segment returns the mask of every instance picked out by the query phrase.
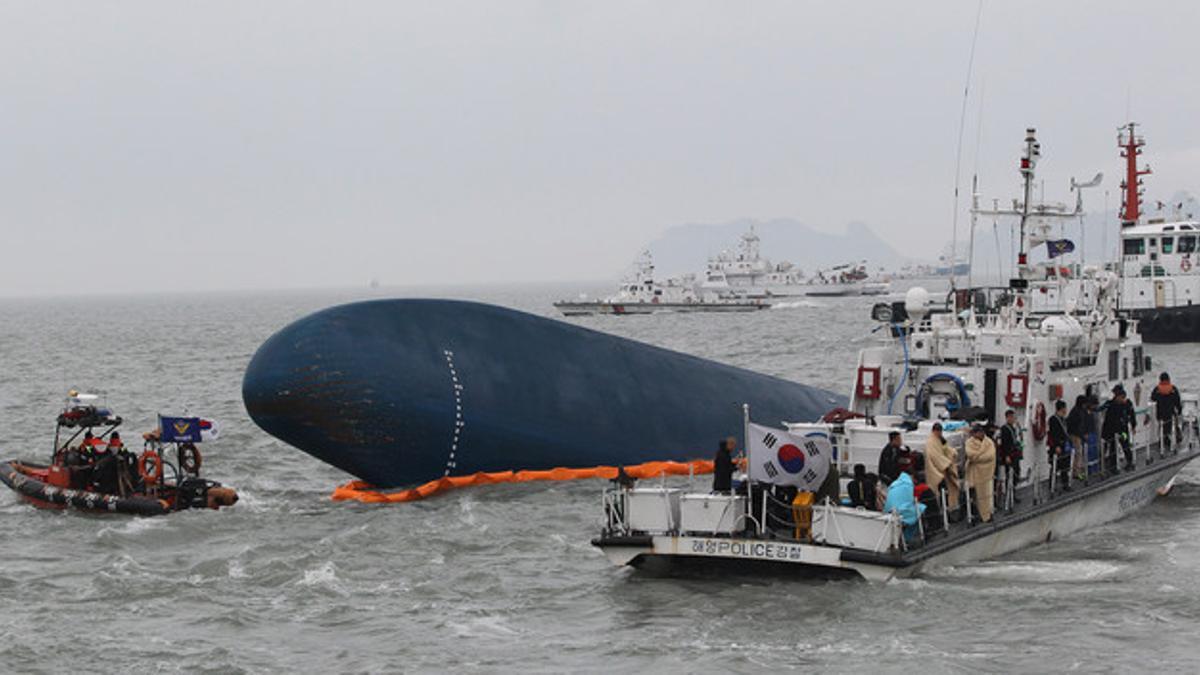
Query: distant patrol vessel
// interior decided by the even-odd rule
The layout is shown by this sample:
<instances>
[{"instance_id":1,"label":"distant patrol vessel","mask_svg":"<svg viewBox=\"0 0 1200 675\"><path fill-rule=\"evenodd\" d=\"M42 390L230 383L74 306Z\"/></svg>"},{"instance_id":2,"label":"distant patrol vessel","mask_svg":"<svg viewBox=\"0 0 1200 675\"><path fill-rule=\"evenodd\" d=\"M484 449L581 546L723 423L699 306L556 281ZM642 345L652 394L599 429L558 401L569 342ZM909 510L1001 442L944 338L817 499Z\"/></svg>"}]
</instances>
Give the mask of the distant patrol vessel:
<instances>
[{"instance_id":1,"label":"distant patrol vessel","mask_svg":"<svg viewBox=\"0 0 1200 675\"><path fill-rule=\"evenodd\" d=\"M580 316L600 314L617 315L637 315L664 312L750 312L768 308L770 304L739 289L715 289L699 286L693 274L671 278L662 283L654 278L654 264L650 253L646 251L636 260L631 274L622 281L616 293L601 300L591 301L584 298L554 302L553 306L566 316Z\"/></svg>"},{"instance_id":2,"label":"distant patrol vessel","mask_svg":"<svg viewBox=\"0 0 1200 675\"><path fill-rule=\"evenodd\" d=\"M752 298L783 298L803 296L822 296L829 297L886 294L891 289L888 282L870 278L865 262L843 264L819 271L813 277L805 277L801 270L789 262L773 263L760 255L760 239L752 226L741 236L736 254L726 251L709 258L701 288L721 292L741 292Z\"/></svg>"}]
</instances>

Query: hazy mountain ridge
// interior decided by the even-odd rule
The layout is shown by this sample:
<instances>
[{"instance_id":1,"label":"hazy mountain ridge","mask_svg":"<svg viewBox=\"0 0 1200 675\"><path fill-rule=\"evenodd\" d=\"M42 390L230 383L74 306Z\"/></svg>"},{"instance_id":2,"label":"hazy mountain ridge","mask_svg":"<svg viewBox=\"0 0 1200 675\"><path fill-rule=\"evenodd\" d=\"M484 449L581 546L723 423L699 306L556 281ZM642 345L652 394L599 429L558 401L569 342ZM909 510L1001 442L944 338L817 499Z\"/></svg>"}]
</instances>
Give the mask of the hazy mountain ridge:
<instances>
[{"instance_id":1,"label":"hazy mountain ridge","mask_svg":"<svg viewBox=\"0 0 1200 675\"><path fill-rule=\"evenodd\" d=\"M873 273L881 268L893 273L906 265L936 265L949 253L952 235L947 225L944 245L918 257L903 255L865 223L853 221L840 232L822 230L788 217L765 220L744 218L724 223L690 223L671 227L646 246L653 256L659 276L671 276L689 272L702 273L707 259L723 251L737 252L742 234L753 226L760 239L760 254L774 263L791 262L806 273L844 263L866 260ZM1119 238L1117 208L1085 211L1082 218L1064 219L1054 224L1053 233L1075 243L1075 251L1062 258L1069 262L1083 261L1094 264L1115 259ZM979 217L976 223L973 260L977 274L1002 279L1009 277L1016 257L1018 220L1014 217L997 218ZM1168 221L1200 215L1196 201L1188 192L1176 192L1168 203L1145 199L1142 223L1149 219L1164 218ZM966 260L970 246L970 216L960 219L958 237L959 259ZM1031 261L1046 260L1046 247L1040 246L1031 251Z\"/></svg>"}]
</instances>

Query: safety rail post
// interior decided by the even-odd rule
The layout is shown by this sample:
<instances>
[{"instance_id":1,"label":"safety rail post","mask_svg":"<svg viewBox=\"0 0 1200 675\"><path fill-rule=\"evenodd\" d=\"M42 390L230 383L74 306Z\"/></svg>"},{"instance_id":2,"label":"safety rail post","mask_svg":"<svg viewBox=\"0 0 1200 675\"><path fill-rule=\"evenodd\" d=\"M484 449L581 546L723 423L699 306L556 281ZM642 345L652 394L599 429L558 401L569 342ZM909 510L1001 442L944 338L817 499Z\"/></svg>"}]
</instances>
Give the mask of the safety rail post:
<instances>
[{"instance_id":1,"label":"safety rail post","mask_svg":"<svg viewBox=\"0 0 1200 675\"><path fill-rule=\"evenodd\" d=\"M943 530L948 533L949 531L949 522L948 505L946 491L942 485L939 485L939 500L941 508L943 524Z\"/></svg>"},{"instance_id":2,"label":"safety rail post","mask_svg":"<svg viewBox=\"0 0 1200 675\"><path fill-rule=\"evenodd\" d=\"M1057 452L1050 455L1051 467L1050 465L1049 496L1052 500L1055 497L1056 481L1058 458Z\"/></svg>"},{"instance_id":3,"label":"safety rail post","mask_svg":"<svg viewBox=\"0 0 1200 675\"><path fill-rule=\"evenodd\" d=\"M1031 483L1032 493L1031 498L1033 505L1041 504L1041 463L1036 459L1037 455L1035 453L1033 463L1031 470Z\"/></svg>"},{"instance_id":4,"label":"safety rail post","mask_svg":"<svg viewBox=\"0 0 1200 675\"><path fill-rule=\"evenodd\" d=\"M760 536L765 536L767 523L768 514L767 509L768 505L767 500L767 489L762 489L762 508L760 524Z\"/></svg>"},{"instance_id":5,"label":"safety rail post","mask_svg":"<svg viewBox=\"0 0 1200 675\"><path fill-rule=\"evenodd\" d=\"M970 464L969 459L964 461L964 469L963 473L965 490L964 491L965 497L964 501L966 513L966 520L969 527L973 524L972 511L972 503L971 486L969 478L969 468Z\"/></svg>"}]
</instances>

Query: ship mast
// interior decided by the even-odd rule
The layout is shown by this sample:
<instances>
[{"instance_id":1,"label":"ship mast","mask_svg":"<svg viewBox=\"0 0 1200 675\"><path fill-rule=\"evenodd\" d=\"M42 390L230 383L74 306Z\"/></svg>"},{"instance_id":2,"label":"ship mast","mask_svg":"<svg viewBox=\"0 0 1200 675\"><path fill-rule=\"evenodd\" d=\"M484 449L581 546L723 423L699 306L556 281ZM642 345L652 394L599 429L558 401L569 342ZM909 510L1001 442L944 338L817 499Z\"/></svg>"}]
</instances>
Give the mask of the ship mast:
<instances>
[{"instance_id":1,"label":"ship mast","mask_svg":"<svg viewBox=\"0 0 1200 675\"><path fill-rule=\"evenodd\" d=\"M1120 216L1122 228L1134 226L1138 223L1143 194L1141 176L1152 173L1148 165L1145 169L1138 169L1137 160L1145 143L1144 138L1136 134L1136 122L1130 122L1118 129L1118 145L1121 149L1121 156L1126 159L1126 176L1121 185L1123 192L1122 210Z\"/></svg>"},{"instance_id":2,"label":"ship mast","mask_svg":"<svg viewBox=\"0 0 1200 675\"><path fill-rule=\"evenodd\" d=\"M1045 271L1038 274L1037 269L1029 264L1029 251L1034 247L1050 240L1048 220L1078 217L1083 211L1081 195L1077 195L1075 209L1071 210L1064 204L1033 203L1033 193L1037 162L1040 157L1040 146L1034 128L1027 128L1024 152L1020 160L1019 169L1022 179L1022 200L1012 200L1012 207L984 209L979 208L977 196L973 197L972 215L1008 216L1019 218L1020 246L1017 259L1016 274L1009 284L1017 297L1017 306L1028 311L1029 304L1028 291L1030 281L1044 279ZM1098 186L1103 177L1098 173L1090 182L1079 183L1072 177L1071 184L1073 191Z\"/></svg>"},{"instance_id":3,"label":"ship mast","mask_svg":"<svg viewBox=\"0 0 1200 675\"><path fill-rule=\"evenodd\" d=\"M1019 279L1027 279L1028 263L1027 236L1027 225L1030 214L1033 184L1037 160L1040 155L1040 144L1036 139L1036 129L1027 127L1025 141L1026 146L1025 152L1020 161L1020 171L1023 181L1023 199L1020 212L1018 265L1017 270Z\"/></svg>"}]
</instances>

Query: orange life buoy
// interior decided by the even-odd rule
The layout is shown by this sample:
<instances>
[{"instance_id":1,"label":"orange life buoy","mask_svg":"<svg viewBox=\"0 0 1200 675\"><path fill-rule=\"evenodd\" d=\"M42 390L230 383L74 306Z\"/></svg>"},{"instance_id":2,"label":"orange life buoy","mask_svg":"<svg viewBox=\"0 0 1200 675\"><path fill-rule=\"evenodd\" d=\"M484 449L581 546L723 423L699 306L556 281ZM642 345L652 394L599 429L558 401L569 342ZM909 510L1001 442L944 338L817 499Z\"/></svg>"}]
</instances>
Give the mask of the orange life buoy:
<instances>
[{"instance_id":1,"label":"orange life buoy","mask_svg":"<svg viewBox=\"0 0 1200 675\"><path fill-rule=\"evenodd\" d=\"M157 452L153 450L146 450L139 456L138 467L139 474L147 485L153 485L161 482L163 475L163 463L161 458Z\"/></svg>"},{"instance_id":2,"label":"orange life buoy","mask_svg":"<svg viewBox=\"0 0 1200 675\"><path fill-rule=\"evenodd\" d=\"M1034 415L1030 427L1033 436L1036 440L1041 441L1046 437L1047 429L1047 420L1045 407L1040 400L1036 405Z\"/></svg>"},{"instance_id":3,"label":"orange life buoy","mask_svg":"<svg viewBox=\"0 0 1200 675\"><path fill-rule=\"evenodd\" d=\"M179 457L180 467L185 471L194 475L198 475L202 462L202 456L197 446L191 443L183 443L179 449Z\"/></svg>"}]
</instances>

